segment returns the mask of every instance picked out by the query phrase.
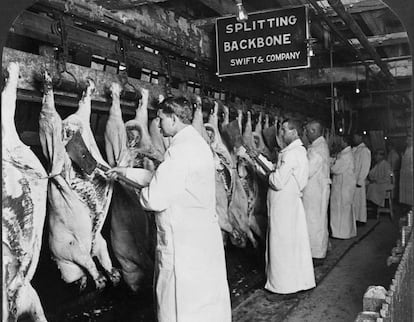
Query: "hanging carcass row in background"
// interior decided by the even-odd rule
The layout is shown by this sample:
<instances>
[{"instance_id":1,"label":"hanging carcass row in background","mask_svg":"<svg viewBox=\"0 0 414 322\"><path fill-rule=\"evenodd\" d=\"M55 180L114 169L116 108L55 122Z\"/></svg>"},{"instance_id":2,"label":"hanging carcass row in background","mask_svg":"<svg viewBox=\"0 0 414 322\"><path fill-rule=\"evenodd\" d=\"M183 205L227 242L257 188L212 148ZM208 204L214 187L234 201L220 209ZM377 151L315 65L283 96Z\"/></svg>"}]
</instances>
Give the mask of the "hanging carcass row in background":
<instances>
[{"instance_id":1,"label":"hanging carcass row in background","mask_svg":"<svg viewBox=\"0 0 414 322\"><path fill-rule=\"evenodd\" d=\"M91 275L97 288L103 288L107 282L104 275L98 271L93 259L95 255L113 283L119 282L120 274L112 265L109 255L106 242L100 233L107 214L112 192L112 185L102 175L97 168L90 176L85 173L71 161L64 147L76 132L80 132L88 149L96 160L101 163L106 164L101 156L90 128L89 121L91 110L91 97L94 87L94 82L88 79L86 88L80 101L77 112L66 118L63 123L55 108L51 77L45 71L44 80L44 94L42 108L39 119L39 133L43 152L49 163L51 178L48 188L49 214L49 247L61 273L63 280L68 283L78 282L80 289L86 288L87 276L84 269Z\"/></svg>"},{"instance_id":2,"label":"hanging carcass row in background","mask_svg":"<svg viewBox=\"0 0 414 322\"><path fill-rule=\"evenodd\" d=\"M33 321L46 321L40 300L37 293L30 284L38 263L42 239L42 234L46 212L47 179L45 170L30 148L21 142L16 130L14 118L16 105L16 93L19 74L19 64L11 63L7 66L8 78L2 94L2 116L1 120L2 130L2 247L3 254L2 263L3 289L3 321L16 321L24 313L30 315Z\"/></svg>"},{"instance_id":3,"label":"hanging carcass row in background","mask_svg":"<svg viewBox=\"0 0 414 322\"><path fill-rule=\"evenodd\" d=\"M254 138L252 132L252 128L250 112L248 112L248 118L243 135L241 130L243 114L241 110L236 111L238 115L236 120L229 122L229 111L227 106L220 104L223 114L223 120L221 126L225 139L223 141L218 124L218 113L219 105L216 101L209 117L209 122L204 125L208 132L209 142L215 155L217 176L216 181L216 207L219 217L219 224L223 231L228 233L233 244L241 247L245 246L248 239L255 248L258 243L255 235L264 241L267 222L265 200L267 186L265 181L257 176L252 160L245 154L239 152L240 145L245 141L250 141L248 145L254 148ZM258 129L262 145L260 145L260 152L267 152L261 137L261 123ZM259 185L264 186L259 189Z\"/></svg>"},{"instance_id":4,"label":"hanging carcass row in background","mask_svg":"<svg viewBox=\"0 0 414 322\"><path fill-rule=\"evenodd\" d=\"M243 185L243 187L248 197L248 210L249 226L253 232L263 240L265 240L266 230L266 220L267 222L266 210L263 206L266 202L266 195L260 194L259 187L259 177L257 174L254 163L246 153L241 153L242 149L240 149L237 154L237 171ZM243 144L250 149L256 149L252 128L251 111L247 111L247 119L243 135ZM266 185L266 182L261 182L262 185Z\"/></svg>"},{"instance_id":5,"label":"hanging carcass row in background","mask_svg":"<svg viewBox=\"0 0 414 322\"><path fill-rule=\"evenodd\" d=\"M216 209L221 230L222 229L224 242L227 242L227 233L230 234L231 241L236 245L246 245L246 238L235 216L232 215L235 213L228 211L234 190L235 174L233 170L233 161L230 153L223 142L219 131L218 122L218 104L216 101L209 117L209 122L204 124L209 139L209 143L213 152L216 166ZM244 200L240 200L240 202L246 204L247 200L245 198Z\"/></svg>"},{"instance_id":6,"label":"hanging carcass row in background","mask_svg":"<svg viewBox=\"0 0 414 322\"><path fill-rule=\"evenodd\" d=\"M111 208L111 242L114 253L122 268L122 274L125 282L131 290L138 291L145 282L150 283L153 275L153 253L155 245L155 225L153 214L149 213L142 208L136 190L132 187L115 182ZM152 126L152 138L148 129L148 107L149 93L147 89L141 89L141 99L134 118L123 124L119 98L120 92L120 85L115 83L111 85L112 104L108 121L105 132L105 144L109 160L113 154L118 156L113 165L154 170L163 159L163 148L161 136L158 130ZM148 176L143 171L142 176Z\"/></svg>"}]
</instances>

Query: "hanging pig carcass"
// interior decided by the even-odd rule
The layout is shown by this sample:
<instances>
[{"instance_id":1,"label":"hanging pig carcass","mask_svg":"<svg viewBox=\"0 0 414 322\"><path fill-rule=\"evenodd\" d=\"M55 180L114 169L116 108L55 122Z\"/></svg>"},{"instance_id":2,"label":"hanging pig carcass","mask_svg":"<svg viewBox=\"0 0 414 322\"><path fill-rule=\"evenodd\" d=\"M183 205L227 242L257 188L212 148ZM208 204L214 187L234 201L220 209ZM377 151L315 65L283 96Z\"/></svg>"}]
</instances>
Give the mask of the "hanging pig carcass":
<instances>
[{"instance_id":1,"label":"hanging pig carcass","mask_svg":"<svg viewBox=\"0 0 414 322\"><path fill-rule=\"evenodd\" d=\"M106 242L100 233L107 214L112 192L112 185L96 170L89 176L81 171L70 159L65 149L65 145L78 130L81 134L83 139L92 155L98 162L106 164L101 156L90 128L89 121L91 110L91 95L94 89L93 81L88 80L86 89L80 101L77 112L62 121L55 108L51 78L45 71L43 102L39 120L39 133L43 152L49 163L49 169L51 178L48 188L49 216L49 246L64 281L68 283L77 282L81 290L86 287L87 278L86 271L91 275L97 288L103 288L106 283L106 277L98 271L93 259L95 255L111 280L115 284L119 282L120 274L112 265L109 255Z\"/></svg>"},{"instance_id":2,"label":"hanging pig carcass","mask_svg":"<svg viewBox=\"0 0 414 322\"><path fill-rule=\"evenodd\" d=\"M229 211L229 205L232 200L232 196L235 186L235 173L233 170L233 162L230 153L222 141L218 125L218 104L216 101L209 117L209 122L204 124L212 151L213 151L216 168L216 213L217 211L219 225L224 233L224 241L226 242L227 233L228 233L233 244L240 246L246 243L245 235L241 229L238 221L233 212Z\"/></svg>"},{"instance_id":3,"label":"hanging pig carcass","mask_svg":"<svg viewBox=\"0 0 414 322\"><path fill-rule=\"evenodd\" d=\"M47 321L38 295L30 283L36 269L39 260L46 209L47 178L45 170L30 148L21 142L15 127L14 119L16 104L16 94L19 71L18 63L10 63L7 68L8 76L1 98L2 118L1 117L2 133L2 248L3 253L2 264L3 286L3 321L17 321L22 314L29 314L33 321Z\"/></svg>"},{"instance_id":4,"label":"hanging pig carcass","mask_svg":"<svg viewBox=\"0 0 414 322\"><path fill-rule=\"evenodd\" d=\"M116 166L121 158L126 152L126 148L127 136L125 127L122 116L122 111L120 105L120 99L121 87L119 83L113 82L109 89L111 94L112 102L111 107L109 111L109 115L105 129L104 135L105 143L105 149L108 162L111 167Z\"/></svg>"},{"instance_id":5,"label":"hanging pig carcass","mask_svg":"<svg viewBox=\"0 0 414 322\"><path fill-rule=\"evenodd\" d=\"M240 127L241 121L240 119L229 122L229 114L228 107L223 104L223 111L224 117L221 128L226 140L222 139L221 135L216 135L223 144L221 149L217 149L220 162L218 165L222 168L230 172L219 172L219 178L222 182L218 181L216 186L220 191L224 182L227 186L230 179L230 187L228 204L227 209L227 214L225 218L231 224L231 230L230 239L233 245L240 247L246 247L248 238L254 246L258 244L249 226L248 209L248 201L247 196L237 172L236 165L237 158L235 154L235 142L238 136L241 137ZM218 129L217 120L217 110L214 108L210 123L214 124L214 129ZM224 200L222 195L216 200L222 208L224 205ZM220 153L220 151L226 151L226 153Z\"/></svg>"},{"instance_id":6,"label":"hanging pig carcass","mask_svg":"<svg viewBox=\"0 0 414 322\"><path fill-rule=\"evenodd\" d=\"M265 239L267 222L265 205L267 184L257 173L253 160L245 153L239 153L242 149L237 152L237 171L242 184L248 198L248 209L249 225L253 232L264 241ZM258 139L260 143L261 136L253 136L251 114L249 110L247 113L247 119L243 135L243 144L249 149L253 149L260 153L266 152L260 144L256 144Z\"/></svg>"},{"instance_id":7,"label":"hanging pig carcass","mask_svg":"<svg viewBox=\"0 0 414 322\"><path fill-rule=\"evenodd\" d=\"M122 268L122 275L125 282L132 291L138 291L143 285L151 283L153 272L153 252L155 245L155 222L152 214L145 211L140 204L137 192L134 188L115 182L111 208L111 242L114 253ZM118 166L138 168L155 167L162 161L162 150L160 145L159 150L154 148L148 130L148 104L149 92L145 89L141 89L141 101L137 109L135 118L122 125L125 127L112 128L112 124L107 124L106 144L111 145L113 141L118 141L125 146L120 149L124 151L116 164ZM111 113L115 115L112 110L116 109L118 120L115 124L120 124L122 120L120 111L119 100L112 102ZM119 140L123 135L124 128L128 138ZM115 92L112 97L117 97ZM111 136L111 142L107 139ZM155 129L152 130L155 136Z\"/></svg>"}]
</instances>

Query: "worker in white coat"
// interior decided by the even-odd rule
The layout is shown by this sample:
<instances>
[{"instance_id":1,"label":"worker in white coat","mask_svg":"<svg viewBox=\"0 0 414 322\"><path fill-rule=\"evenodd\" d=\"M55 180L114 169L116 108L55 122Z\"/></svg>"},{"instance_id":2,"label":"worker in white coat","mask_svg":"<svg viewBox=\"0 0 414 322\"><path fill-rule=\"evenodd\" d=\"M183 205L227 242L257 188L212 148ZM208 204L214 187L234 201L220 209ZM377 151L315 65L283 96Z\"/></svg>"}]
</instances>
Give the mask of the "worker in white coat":
<instances>
[{"instance_id":1,"label":"worker in white coat","mask_svg":"<svg viewBox=\"0 0 414 322\"><path fill-rule=\"evenodd\" d=\"M156 306L158 322L231 322L230 299L226 272L224 248L215 208L215 166L211 150L206 142L191 124L192 114L192 105L185 98L167 98L162 104L159 114L161 131L165 137L172 137L171 143L165 154L164 161L159 165L147 187L143 188L140 195L140 200L144 208L156 212L157 236L155 275Z\"/></svg>"},{"instance_id":2,"label":"worker in white coat","mask_svg":"<svg viewBox=\"0 0 414 322\"><path fill-rule=\"evenodd\" d=\"M407 141L407 145L405 150L402 156L401 163L400 177L400 181L399 201L406 206L411 207L414 205L413 196L413 153L412 136L408 134Z\"/></svg>"},{"instance_id":3,"label":"worker in white coat","mask_svg":"<svg viewBox=\"0 0 414 322\"><path fill-rule=\"evenodd\" d=\"M390 165L393 172L393 180L392 180L394 185L393 189L392 196L394 200L398 200L399 182L400 174L401 160L401 156L396 150L393 143L391 141L387 141L386 145L387 149L387 160Z\"/></svg>"},{"instance_id":4,"label":"worker in white coat","mask_svg":"<svg viewBox=\"0 0 414 322\"><path fill-rule=\"evenodd\" d=\"M356 220L352 211L352 204L356 187L356 178L354 172L354 160L352 150L350 145L352 140L350 136L342 136L339 143L341 150L336 157L331 167L332 179L332 184L330 200L330 224L333 238L348 239L357 236Z\"/></svg>"},{"instance_id":5,"label":"worker in white coat","mask_svg":"<svg viewBox=\"0 0 414 322\"><path fill-rule=\"evenodd\" d=\"M369 172L371 163L371 153L370 151L363 141L363 137L362 133L358 132L353 134L353 140L354 146L352 150L354 158L355 173L356 179L356 188L354 196L352 208L353 214L357 221L364 223L366 223L367 219L366 196L366 191L365 182Z\"/></svg>"},{"instance_id":6,"label":"worker in white coat","mask_svg":"<svg viewBox=\"0 0 414 322\"><path fill-rule=\"evenodd\" d=\"M267 197L268 215L269 224L268 229L266 255L266 270L267 280L264 288L271 292L282 294L289 294L315 287L315 282L309 238L306 221L305 213L302 201L302 192L308 181L308 161L305 148L299 138L302 130L300 123L294 120L287 120L282 123L281 135L285 148L280 152L275 170L269 174L269 188Z\"/></svg>"},{"instance_id":7,"label":"worker in white coat","mask_svg":"<svg viewBox=\"0 0 414 322\"><path fill-rule=\"evenodd\" d=\"M392 191L393 187L392 180L392 169L390 165L386 159L385 161L385 151L379 148L374 154L375 165L373 166L368 175L367 200L370 201L377 206L384 207L387 193Z\"/></svg>"},{"instance_id":8,"label":"worker in white coat","mask_svg":"<svg viewBox=\"0 0 414 322\"><path fill-rule=\"evenodd\" d=\"M314 120L305 125L305 134L310 144L307 150L307 155L309 162L309 175L308 182L303 192L303 202L305 210L311 249L314 260L314 265L320 265L326 256L329 238L328 229L328 216L327 212L328 208L330 189L330 158L328 145L323 135L323 128L320 121Z\"/></svg>"}]
</instances>

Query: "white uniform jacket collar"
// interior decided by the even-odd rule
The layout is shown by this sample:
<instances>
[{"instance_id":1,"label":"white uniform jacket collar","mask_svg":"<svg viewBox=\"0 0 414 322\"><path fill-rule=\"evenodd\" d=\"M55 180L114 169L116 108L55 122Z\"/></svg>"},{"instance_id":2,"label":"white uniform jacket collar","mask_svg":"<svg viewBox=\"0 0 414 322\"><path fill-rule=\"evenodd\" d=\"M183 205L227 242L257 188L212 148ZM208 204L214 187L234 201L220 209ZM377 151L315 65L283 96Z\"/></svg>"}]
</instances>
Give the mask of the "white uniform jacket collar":
<instances>
[{"instance_id":1,"label":"white uniform jacket collar","mask_svg":"<svg viewBox=\"0 0 414 322\"><path fill-rule=\"evenodd\" d=\"M290 150L294 149L300 146L303 146L303 144L301 140L299 139L297 139L295 140L288 145L288 146L281 150L281 153L283 153Z\"/></svg>"},{"instance_id":2,"label":"white uniform jacket collar","mask_svg":"<svg viewBox=\"0 0 414 322\"><path fill-rule=\"evenodd\" d=\"M361 149L367 146L365 144L364 142L361 142L359 145L354 147L355 151L357 149Z\"/></svg>"},{"instance_id":3,"label":"white uniform jacket collar","mask_svg":"<svg viewBox=\"0 0 414 322\"><path fill-rule=\"evenodd\" d=\"M340 151L340 155L342 155L346 154L350 152L352 152L352 150L351 146L348 146L346 147L342 150Z\"/></svg>"},{"instance_id":4,"label":"white uniform jacket collar","mask_svg":"<svg viewBox=\"0 0 414 322\"><path fill-rule=\"evenodd\" d=\"M189 125L187 126L178 132L173 136L171 141L171 145L175 144L186 137L194 135L193 131L197 133L199 133L191 126L193 125Z\"/></svg>"},{"instance_id":5,"label":"white uniform jacket collar","mask_svg":"<svg viewBox=\"0 0 414 322\"><path fill-rule=\"evenodd\" d=\"M321 136L319 137L313 141L309 147L314 147L324 143L325 140L323 136Z\"/></svg>"}]
</instances>

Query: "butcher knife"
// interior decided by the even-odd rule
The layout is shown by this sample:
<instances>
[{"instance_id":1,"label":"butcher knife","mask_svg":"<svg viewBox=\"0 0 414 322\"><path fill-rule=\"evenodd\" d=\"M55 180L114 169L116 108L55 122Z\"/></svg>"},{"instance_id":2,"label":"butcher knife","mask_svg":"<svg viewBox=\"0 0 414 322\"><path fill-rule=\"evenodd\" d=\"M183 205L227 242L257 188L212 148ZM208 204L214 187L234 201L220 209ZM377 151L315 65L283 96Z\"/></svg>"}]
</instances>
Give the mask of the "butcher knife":
<instances>
[{"instance_id":1,"label":"butcher knife","mask_svg":"<svg viewBox=\"0 0 414 322\"><path fill-rule=\"evenodd\" d=\"M104 165L97 162L88 149L79 131L76 131L72 137L66 145L66 150L71 160L84 172L89 175L97 168L103 171L107 171L111 169ZM117 174L117 180L122 182L134 188L141 189L145 186L142 186L136 182L131 180L124 176Z\"/></svg>"}]
</instances>

